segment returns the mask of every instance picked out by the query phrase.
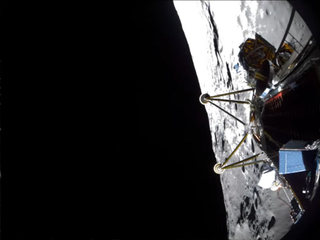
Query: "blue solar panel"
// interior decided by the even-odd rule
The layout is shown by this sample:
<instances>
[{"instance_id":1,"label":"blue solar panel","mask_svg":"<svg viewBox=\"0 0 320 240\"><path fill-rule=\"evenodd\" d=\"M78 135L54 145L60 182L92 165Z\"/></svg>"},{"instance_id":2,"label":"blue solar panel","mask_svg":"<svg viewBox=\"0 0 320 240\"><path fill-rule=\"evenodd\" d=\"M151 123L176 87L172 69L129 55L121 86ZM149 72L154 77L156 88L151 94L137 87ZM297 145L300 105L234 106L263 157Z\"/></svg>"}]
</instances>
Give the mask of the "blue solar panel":
<instances>
[{"instance_id":1,"label":"blue solar panel","mask_svg":"<svg viewBox=\"0 0 320 240\"><path fill-rule=\"evenodd\" d=\"M293 173L302 172L307 170L303 160L303 156L302 151L284 150L286 151L280 150L279 153L279 173L282 174L288 174Z\"/></svg>"}]
</instances>

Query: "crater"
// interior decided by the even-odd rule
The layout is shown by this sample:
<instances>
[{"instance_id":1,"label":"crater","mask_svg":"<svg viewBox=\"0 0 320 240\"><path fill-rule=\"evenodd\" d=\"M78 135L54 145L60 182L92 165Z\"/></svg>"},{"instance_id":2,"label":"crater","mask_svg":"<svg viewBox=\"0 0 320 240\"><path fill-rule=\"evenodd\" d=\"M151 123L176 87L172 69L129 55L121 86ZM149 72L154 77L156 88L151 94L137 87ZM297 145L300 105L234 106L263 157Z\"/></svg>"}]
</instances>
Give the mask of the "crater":
<instances>
[{"instance_id":1,"label":"crater","mask_svg":"<svg viewBox=\"0 0 320 240\"><path fill-rule=\"evenodd\" d=\"M255 152L255 148L253 140L251 139L252 152L254 153Z\"/></svg>"},{"instance_id":2,"label":"crater","mask_svg":"<svg viewBox=\"0 0 320 240\"><path fill-rule=\"evenodd\" d=\"M250 200L248 196L245 196L244 199L245 204L246 202L246 206L250 205L249 204Z\"/></svg>"},{"instance_id":3,"label":"crater","mask_svg":"<svg viewBox=\"0 0 320 240\"><path fill-rule=\"evenodd\" d=\"M232 83L232 78L230 70L229 65L230 64L226 63L227 71L228 78L227 87L229 88Z\"/></svg>"},{"instance_id":4,"label":"crater","mask_svg":"<svg viewBox=\"0 0 320 240\"><path fill-rule=\"evenodd\" d=\"M252 222L255 220L255 214L256 212L253 205L251 207L251 211L248 217L248 220Z\"/></svg>"},{"instance_id":5,"label":"crater","mask_svg":"<svg viewBox=\"0 0 320 240\"><path fill-rule=\"evenodd\" d=\"M261 221L260 226L262 228L264 228L265 224L266 226L267 220L265 219ZM265 231L265 229L262 230Z\"/></svg>"},{"instance_id":6,"label":"crater","mask_svg":"<svg viewBox=\"0 0 320 240\"><path fill-rule=\"evenodd\" d=\"M243 207L243 202L241 202L240 205L240 215L239 220L242 221L243 219L243 211L244 205Z\"/></svg>"},{"instance_id":7,"label":"crater","mask_svg":"<svg viewBox=\"0 0 320 240\"><path fill-rule=\"evenodd\" d=\"M215 146L219 145L218 144L217 137L216 133L214 133L215 139Z\"/></svg>"},{"instance_id":8,"label":"crater","mask_svg":"<svg viewBox=\"0 0 320 240\"><path fill-rule=\"evenodd\" d=\"M256 194L258 201L259 199L259 204L261 204L261 198L258 191L257 191L256 187L254 187L253 192L255 194ZM262 195L264 195L264 192L262 192Z\"/></svg>"},{"instance_id":9,"label":"crater","mask_svg":"<svg viewBox=\"0 0 320 240\"><path fill-rule=\"evenodd\" d=\"M272 216L271 220L269 222L268 226L268 230L270 230L274 225L276 220L274 216Z\"/></svg>"}]
</instances>

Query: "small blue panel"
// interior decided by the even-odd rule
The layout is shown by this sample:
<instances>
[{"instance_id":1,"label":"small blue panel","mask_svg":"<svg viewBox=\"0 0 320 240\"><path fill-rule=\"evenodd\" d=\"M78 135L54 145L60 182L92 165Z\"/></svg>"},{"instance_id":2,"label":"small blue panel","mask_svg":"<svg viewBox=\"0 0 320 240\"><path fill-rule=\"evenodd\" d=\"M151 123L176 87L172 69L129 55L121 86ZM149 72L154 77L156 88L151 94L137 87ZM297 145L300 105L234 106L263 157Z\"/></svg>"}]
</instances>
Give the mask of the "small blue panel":
<instances>
[{"instance_id":1,"label":"small blue panel","mask_svg":"<svg viewBox=\"0 0 320 240\"><path fill-rule=\"evenodd\" d=\"M264 92L263 92L261 96L264 98L269 92L271 90L268 88L266 88Z\"/></svg>"},{"instance_id":2,"label":"small blue panel","mask_svg":"<svg viewBox=\"0 0 320 240\"><path fill-rule=\"evenodd\" d=\"M287 150L286 151L280 150L279 153L279 173L282 174L287 174L301 172L306 171L306 167L303 160L303 156L301 151L297 151Z\"/></svg>"}]
</instances>

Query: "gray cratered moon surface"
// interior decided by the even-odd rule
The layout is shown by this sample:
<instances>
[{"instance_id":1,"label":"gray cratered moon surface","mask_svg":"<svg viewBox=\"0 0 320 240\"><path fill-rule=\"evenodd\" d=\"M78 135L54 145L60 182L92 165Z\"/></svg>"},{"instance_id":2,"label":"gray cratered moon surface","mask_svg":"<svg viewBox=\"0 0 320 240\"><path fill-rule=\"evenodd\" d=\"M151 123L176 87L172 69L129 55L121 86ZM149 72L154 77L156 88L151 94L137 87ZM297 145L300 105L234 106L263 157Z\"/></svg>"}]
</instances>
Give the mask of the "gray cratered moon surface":
<instances>
[{"instance_id":1,"label":"gray cratered moon surface","mask_svg":"<svg viewBox=\"0 0 320 240\"><path fill-rule=\"evenodd\" d=\"M240 65L238 69L234 68L238 62L239 45L249 38L254 38L255 31L261 35L277 48L278 48L288 23L292 9L291 5L285 1L173 1L187 39L199 82L203 94L215 95L249 88L246 79L246 73ZM226 208L228 235L230 239L280 239L289 232L293 225L290 215L290 208L284 201L289 202L283 189L275 191L265 187L269 185L268 181L261 182L262 170L269 165L265 162L240 168L228 169L220 175L220 179L224 196L224 203ZM248 128L210 104L205 104L205 108L208 114L213 146L212 147L217 161L212 160L212 167L217 163L223 163L245 135ZM250 134L227 164L231 164L249 157L262 151ZM249 123L250 106L219 101L218 105L246 123ZM290 32L303 44L310 38L311 33L307 26L297 12ZM246 92L225 97L225 99L240 100L252 99L252 92ZM263 154L255 160L262 160L267 156Z\"/></svg>"}]
</instances>

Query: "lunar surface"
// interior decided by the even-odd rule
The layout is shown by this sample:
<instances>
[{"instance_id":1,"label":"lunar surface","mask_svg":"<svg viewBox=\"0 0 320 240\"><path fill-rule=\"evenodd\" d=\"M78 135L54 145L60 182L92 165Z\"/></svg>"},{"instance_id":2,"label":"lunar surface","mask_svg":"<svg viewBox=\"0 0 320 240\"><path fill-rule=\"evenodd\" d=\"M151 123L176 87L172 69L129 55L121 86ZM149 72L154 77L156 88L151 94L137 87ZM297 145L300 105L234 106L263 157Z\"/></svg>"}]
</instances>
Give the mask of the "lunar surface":
<instances>
[{"instance_id":1,"label":"lunar surface","mask_svg":"<svg viewBox=\"0 0 320 240\"><path fill-rule=\"evenodd\" d=\"M291 5L285 1L173 1L187 39L198 78L202 93L208 93L210 96L250 88L246 80L246 73L240 65L237 69L239 46L248 38L254 38L254 34L258 33L278 49L289 21L292 9ZM281 239L294 226L290 216L290 207L286 204L288 200L283 190L278 192L263 188L258 185L262 171L268 164L261 163L227 170L219 176L224 194L224 203L226 208L228 233L229 239ZM223 163L245 135L247 128L239 122L211 104L206 104L205 107L208 114L213 146L212 147L217 161L212 160L212 167L218 162ZM227 164L234 163L249 157L262 151L249 133L249 135ZM290 32L303 46L310 39L311 33L302 18L296 12ZM224 102L215 103L244 122L249 124L250 106ZM224 97L225 99L240 100L252 99L252 92L246 92ZM262 155L255 160L261 160L266 156Z\"/></svg>"}]
</instances>

